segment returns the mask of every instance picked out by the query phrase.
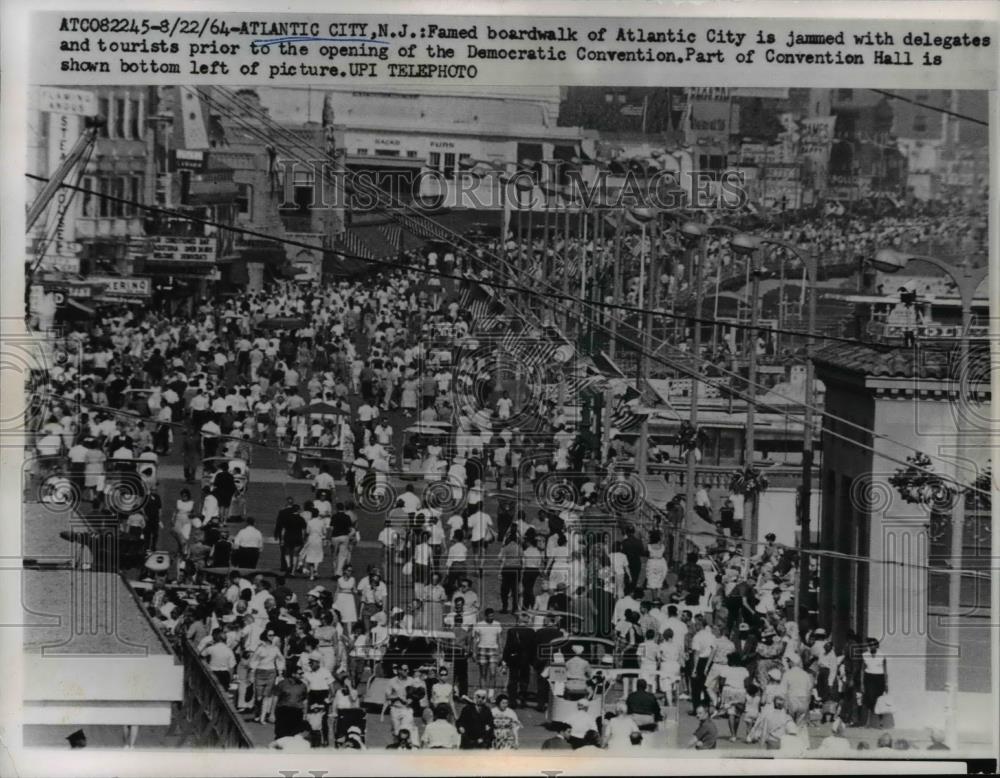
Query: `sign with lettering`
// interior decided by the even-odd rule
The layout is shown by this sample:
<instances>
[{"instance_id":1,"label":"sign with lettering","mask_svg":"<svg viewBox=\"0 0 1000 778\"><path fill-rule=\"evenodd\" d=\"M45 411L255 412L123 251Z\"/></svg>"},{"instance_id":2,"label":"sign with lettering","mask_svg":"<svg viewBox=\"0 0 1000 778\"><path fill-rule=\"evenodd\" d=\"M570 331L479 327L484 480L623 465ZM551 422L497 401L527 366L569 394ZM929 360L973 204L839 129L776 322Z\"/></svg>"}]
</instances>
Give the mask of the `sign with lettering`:
<instances>
[{"instance_id":1,"label":"sign with lettering","mask_svg":"<svg viewBox=\"0 0 1000 778\"><path fill-rule=\"evenodd\" d=\"M94 92L89 91L49 87L42 87L37 90L37 110L44 112L82 116L93 116L98 113L97 102Z\"/></svg>"},{"instance_id":2,"label":"sign with lettering","mask_svg":"<svg viewBox=\"0 0 1000 778\"><path fill-rule=\"evenodd\" d=\"M728 88L692 88L687 91L689 103L687 138L688 143L714 143L728 141L733 120L730 93Z\"/></svg>"},{"instance_id":3,"label":"sign with lettering","mask_svg":"<svg viewBox=\"0 0 1000 778\"><path fill-rule=\"evenodd\" d=\"M175 168L178 170L184 170L203 171L206 166L206 158L207 152L202 150L188 149L177 149L174 151L175 161Z\"/></svg>"},{"instance_id":4,"label":"sign with lettering","mask_svg":"<svg viewBox=\"0 0 1000 778\"><path fill-rule=\"evenodd\" d=\"M168 236L153 236L150 259L159 262L169 261L180 262L197 262L214 263L216 259L216 238L207 237Z\"/></svg>"},{"instance_id":5,"label":"sign with lettering","mask_svg":"<svg viewBox=\"0 0 1000 778\"><path fill-rule=\"evenodd\" d=\"M74 198L71 190L62 187L55 194L47 209L43 235L52 237L46 253L57 256L75 256L75 226L80 207L81 198ZM65 158L72 150L81 133L82 123L80 116L69 112L59 113L53 112L48 115L49 130L47 162L47 173L51 175L57 170Z\"/></svg>"},{"instance_id":6,"label":"sign with lettering","mask_svg":"<svg viewBox=\"0 0 1000 778\"><path fill-rule=\"evenodd\" d=\"M151 279L143 277L91 276L88 280L105 285L102 295L108 297L151 297Z\"/></svg>"}]
</instances>

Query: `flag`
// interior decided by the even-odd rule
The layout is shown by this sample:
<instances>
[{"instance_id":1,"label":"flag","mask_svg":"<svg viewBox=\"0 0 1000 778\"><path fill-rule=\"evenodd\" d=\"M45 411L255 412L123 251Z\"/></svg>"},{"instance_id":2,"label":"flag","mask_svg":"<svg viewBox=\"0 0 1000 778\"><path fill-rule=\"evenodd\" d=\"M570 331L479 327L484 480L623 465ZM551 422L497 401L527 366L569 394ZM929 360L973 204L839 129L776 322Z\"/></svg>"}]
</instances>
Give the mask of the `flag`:
<instances>
[{"instance_id":1,"label":"flag","mask_svg":"<svg viewBox=\"0 0 1000 778\"><path fill-rule=\"evenodd\" d=\"M624 395L616 398L611 414L611 425L620 431L628 431L640 427L646 415L637 413L632 409L642 395L630 385L627 385Z\"/></svg>"},{"instance_id":2,"label":"flag","mask_svg":"<svg viewBox=\"0 0 1000 778\"><path fill-rule=\"evenodd\" d=\"M394 252L397 253L401 250L401 239L402 231L398 224L386 224L381 226L381 231Z\"/></svg>"},{"instance_id":3,"label":"flag","mask_svg":"<svg viewBox=\"0 0 1000 778\"><path fill-rule=\"evenodd\" d=\"M374 255L366 243L360 239L356 232L348 228L338 239L344 253L367 259L374 259Z\"/></svg>"}]
</instances>

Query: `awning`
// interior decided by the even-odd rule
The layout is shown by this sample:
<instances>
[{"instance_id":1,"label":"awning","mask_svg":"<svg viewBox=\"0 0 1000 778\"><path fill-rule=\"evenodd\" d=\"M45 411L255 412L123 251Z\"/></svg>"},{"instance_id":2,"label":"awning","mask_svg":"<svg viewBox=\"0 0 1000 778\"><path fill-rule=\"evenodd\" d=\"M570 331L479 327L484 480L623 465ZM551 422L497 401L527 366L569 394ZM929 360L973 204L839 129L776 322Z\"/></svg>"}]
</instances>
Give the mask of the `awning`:
<instances>
[{"instance_id":1,"label":"awning","mask_svg":"<svg viewBox=\"0 0 1000 778\"><path fill-rule=\"evenodd\" d=\"M272 243L262 243L254 245L247 245L239 247L239 258L245 261L261 263L272 265L282 265L286 260L286 253L285 248L281 243L274 242Z\"/></svg>"},{"instance_id":2,"label":"awning","mask_svg":"<svg viewBox=\"0 0 1000 778\"><path fill-rule=\"evenodd\" d=\"M234 202L238 194L237 184L232 181L207 181L191 180L188 195L188 204L197 205L225 204Z\"/></svg>"},{"instance_id":3,"label":"awning","mask_svg":"<svg viewBox=\"0 0 1000 778\"><path fill-rule=\"evenodd\" d=\"M77 309L87 315L95 315L95 309L90 306L71 297L67 297L66 301L69 305Z\"/></svg>"}]
</instances>

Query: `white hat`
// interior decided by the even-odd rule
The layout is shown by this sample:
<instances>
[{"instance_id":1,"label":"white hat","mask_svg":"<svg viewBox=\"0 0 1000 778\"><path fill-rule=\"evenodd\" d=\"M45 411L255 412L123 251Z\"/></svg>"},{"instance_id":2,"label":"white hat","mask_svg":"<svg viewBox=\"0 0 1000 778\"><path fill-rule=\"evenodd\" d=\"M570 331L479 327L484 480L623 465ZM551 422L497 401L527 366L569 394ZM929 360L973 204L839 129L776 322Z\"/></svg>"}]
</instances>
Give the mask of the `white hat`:
<instances>
[{"instance_id":1,"label":"white hat","mask_svg":"<svg viewBox=\"0 0 1000 778\"><path fill-rule=\"evenodd\" d=\"M326 587L321 585L317 585L307 592L308 596L316 597L320 597L322 593L327 591Z\"/></svg>"},{"instance_id":2,"label":"white hat","mask_svg":"<svg viewBox=\"0 0 1000 778\"><path fill-rule=\"evenodd\" d=\"M782 675L781 670L777 668L771 668L768 672L768 676L772 679L777 681L781 681Z\"/></svg>"},{"instance_id":3,"label":"white hat","mask_svg":"<svg viewBox=\"0 0 1000 778\"><path fill-rule=\"evenodd\" d=\"M571 647L572 652L577 655L582 655L584 652L584 647L579 644L573 644Z\"/></svg>"}]
</instances>

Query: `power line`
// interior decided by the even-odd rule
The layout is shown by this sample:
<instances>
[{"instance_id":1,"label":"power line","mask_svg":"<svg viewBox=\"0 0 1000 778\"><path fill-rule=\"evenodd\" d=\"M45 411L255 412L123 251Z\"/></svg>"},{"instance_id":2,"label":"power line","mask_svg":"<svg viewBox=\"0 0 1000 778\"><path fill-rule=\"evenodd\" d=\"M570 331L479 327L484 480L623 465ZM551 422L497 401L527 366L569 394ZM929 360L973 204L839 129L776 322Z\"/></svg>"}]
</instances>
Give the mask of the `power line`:
<instances>
[{"instance_id":1,"label":"power line","mask_svg":"<svg viewBox=\"0 0 1000 778\"><path fill-rule=\"evenodd\" d=\"M991 574L976 570L943 568L912 562L866 557L859 555L820 549L811 546L807 548L788 544L777 543L776 546L789 551L804 552L812 556L882 565L925 570L932 573L947 575L957 574L963 577L970 577L985 580L993 580ZM166 422L144 417L137 413L72 398L70 402L90 409L153 424L194 431L194 428L182 422ZM752 546L766 545L767 541L738 539L718 533L685 529L680 526L667 530L672 533L694 537L711 538L728 542L738 540L742 543ZM284 454L299 451L295 448L286 448L244 439L233 435L217 434L216 439L226 441L233 441ZM324 456L324 461L337 462L348 468L352 465L341 457L333 456ZM158 461L153 463L160 466Z\"/></svg>"},{"instance_id":2,"label":"power line","mask_svg":"<svg viewBox=\"0 0 1000 778\"><path fill-rule=\"evenodd\" d=\"M278 238L247 228L224 224L211 220L162 208L64 183L60 186L116 201L133 205L140 208L215 227L313 250L328 251L324 247L286 238ZM580 303L582 299L559 293L549 293L510 284L500 284L489 281L393 262L337 252L361 261L396 270L405 270L438 277L482 284L511 291L516 291L556 300ZM723 388L759 408L769 408L780 415L791 415L789 411L765 405L752 395L735 390L728 386L712 382L706 377L691 368L655 353L649 353L642 345L627 339L620 333L612 333L610 328L595 321L594 325L614 336L620 341L632 344L632 350L661 364L679 371L698 381L716 388ZM905 467L912 467L912 463L891 456L833 430L827 433ZM877 436L875 432L814 406L815 411L831 419L857 427L868 435ZM605 303L601 307L626 310L639 313L646 312L646 309ZM899 443L889 438L884 439L916 452L916 447ZM949 480L948 476L937 474L928 469L922 472ZM26 174L30 178L46 182L44 177ZM848 342L869 346L858 341L849 340ZM716 323L711 319L704 319L704 323ZM654 315L663 315L656 311L647 311ZM567 312L577 315L571 307ZM833 336L814 336L827 339Z\"/></svg>"},{"instance_id":3,"label":"power line","mask_svg":"<svg viewBox=\"0 0 1000 778\"><path fill-rule=\"evenodd\" d=\"M641 314L664 316L668 318L681 319L690 322L708 323L714 325L719 324L713 319L698 319L694 317L672 314L631 306L625 306L620 304L610 303L603 303L596 301L586 301L571 295L562 294L558 292L540 292L533 289L529 289L515 285L509 284L492 283L463 276L458 276L437 271L432 271L426 268L418 268L410 266L403 266L421 273L466 281L476 280L480 283L484 283L491 286L508 290L522 292L533 295L546 297L553 299L568 300L575 304L581 304L585 306L598 307L604 307L633 312ZM237 98L230 98L236 105L245 110L256 111L264 121L276 127L282 134L291 136L293 142L306 148L310 148L309 144L304 144L299 138L278 125L271 119L252 106L242 104ZM693 373L687 369L676 364L663 359L656 354L650 354L644 347L640 346L635 349L639 353L666 365L690 374L696 380L706 384L710 383L704 377L697 373ZM251 125L247 124L243 119L206 95L205 99L220 107L220 109L233 119L241 124L258 137L262 137L265 141L270 142L271 138L261 134L261 131ZM797 331L783 330L776 328L770 328L758 327L757 331L767 331L784 332L790 334L798 334L810 337L845 341L854 344L870 345L854 339L839 338L836 336L827 336L817 335L813 333L808 334ZM202 221L208 224L213 224L219 227L236 231L254 232L240 228L233 228L226 225L222 225L207 220L203 220L184 214L177 214L182 218L186 218L196 221ZM264 235L262 237L294 245L298 245L313 249L322 248L285 239L276 239L270 236ZM343 256L350 256L365 262L383 265L388 264L384 261L372 258L345 254ZM762 405L753 395L738 393L736 394L755 406L768 407ZM519 269L512 266L508 260L504 257L494 255L495 258L515 273L520 273ZM727 323L727 325L736 328L749 328L749 325L742 325L738 323ZM382 198L386 194L376 188L373 193L376 195L377 200ZM866 433L877 437L875 432L864 428L859 425L854 425ZM774 409L780 414L790 418L790 412L779 409ZM825 411L819 411L819 409L815 409L826 416L833 419L839 419L835 416ZM463 236L453 233L461 240L475 246ZM325 155L323 151L315 147L310 147L314 150ZM844 437L844 440L857 444L855 440ZM576 315L574 308L567 311L572 315ZM509 302L505 304L517 310L517 306L512 305ZM414 207L403 204L401 207L407 207L415 211ZM527 320L525 314L519 312L522 319ZM909 464L895 459L897 463L906 465ZM420 214L420 217L428 220L435 224L433 221ZM380 210L385 210L392 216L392 212L384 208L380 208ZM594 322L604 330L608 329L607 328ZM904 446L907 448L916 451L912 446ZM399 263L394 263L393 267L400 267ZM760 384L757 388L765 388ZM615 335L620 339L624 336ZM807 408L809 403L804 403ZM551 288L552 284L546 284ZM204 95L199 89L198 92ZM303 161L300 157L298 161Z\"/></svg>"},{"instance_id":4,"label":"power line","mask_svg":"<svg viewBox=\"0 0 1000 778\"><path fill-rule=\"evenodd\" d=\"M662 313L662 314L642 308L626 306L619 304L610 304L593 301L582 300L574 296L562 294L558 291L544 293L533 290L525 290L519 287L503 286L501 288L515 289L539 296L545 296L551 299L569 300L584 306L597 307L606 307L645 314L659 315L677 319L683 318L687 322L707 323L717 327L717 322L712 319L698 319L694 317ZM236 105L252 112L256 112L263 121L274 127L280 132L286 135L291 134L255 106L243 103L237 96L229 98ZM841 338L837 336L818 336L814 332L806 337L816 337L869 346L870 345L855 339ZM220 108L233 119L257 134L257 129L247 124L243 118L229 111L224 107ZM495 258L507 267L516 277L521 271L509 262L506 257L494 254ZM871 430L855 424L854 426L873 437L880 438L896 443L890 438L878 434ZM812 408L828 418L840 420L849 425L854 424L848 420L843 420L824 410L825 409ZM758 332L765 331L792 334L798 331L788 331L778 328L758 328ZM747 402L758 406L759 404L754 395L740 393ZM635 349L639 354L655 359L655 352L652 356L644 347L640 346ZM692 377L696 380L706 384L705 379L696 373L691 373ZM562 308L569 315L576 316L575 308ZM786 420L791 417L790 412L778 410L779 414L784 416ZM735 328L749 328L749 325L729 324ZM551 290L556 288L552 283L543 282L546 287ZM807 398L804 407L810 407L811 398ZM898 444L913 451L918 451L914 447ZM743 378L735 373L726 370L734 377ZM324 154L322 150L315 147L311 147L317 152ZM610 333L617 338L622 339L617 333ZM768 388L758 383L756 388ZM844 441L853 442L852 439L844 437ZM379 189L377 199L383 195ZM907 464L897 459L897 463L906 465ZM292 136L293 140L299 140L296 136ZM461 240L467 240L462 236L458 236ZM522 312L522 319L527 320ZM623 320L621 324L627 324ZM206 99L213 99L206 96ZM516 306L511 305L515 310Z\"/></svg>"},{"instance_id":5,"label":"power line","mask_svg":"<svg viewBox=\"0 0 1000 778\"><path fill-rule=\"evenodd\" d=\"M885 90L870 88L869 91L882 95L891 99L898 100L923 108L934 111L983 126L989 127L990 122L949 110L941 107L928 104L894 93Z\"/></svg>"},{"instance_id":6,"label":"power line","mask_svg":"<svg viewBox=\"0 0 1000 778\"><path fill-rule=\"evenodd\" d=\"M285 237L277 237L249 228L224 223L187 213L152 205L67 183L62 183L61 187L115 202L130 205L152 212L252 237L262 238L286 245L327 253L333 253L370 264L393 269L401 269L446 279L479 283L493 288L603 308L690 322L790 335L879 348L877 345L846 337L780 328L759 326L753 329L749 324L686 315L603 301L586 301L576 296L559 292L544 292L536 289L489 279L482 279L389 260L384 260L351 253ZM26 172L25 177L42 182L48 182L48 178ZM887 352L898 347L884 347Z\"/></svg>"}]
</instances>

